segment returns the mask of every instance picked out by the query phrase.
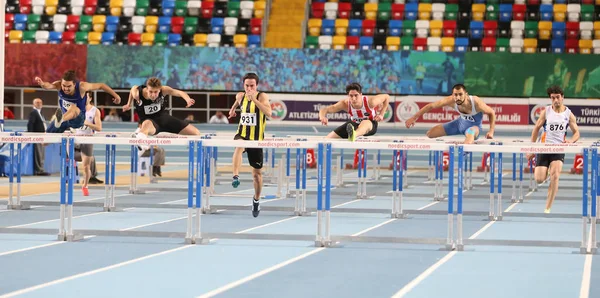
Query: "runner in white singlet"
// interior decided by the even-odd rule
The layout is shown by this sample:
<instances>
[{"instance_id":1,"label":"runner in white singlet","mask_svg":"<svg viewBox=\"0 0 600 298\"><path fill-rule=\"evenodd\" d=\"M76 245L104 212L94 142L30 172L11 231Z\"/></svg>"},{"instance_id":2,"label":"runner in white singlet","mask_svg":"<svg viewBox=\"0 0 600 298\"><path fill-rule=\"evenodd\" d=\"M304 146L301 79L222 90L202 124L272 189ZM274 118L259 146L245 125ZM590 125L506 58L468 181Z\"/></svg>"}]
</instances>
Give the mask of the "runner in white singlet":
<instances>
[{"instance_id":1,"label":"runner in white singlet","mask_svg":"<svg viewBox=\"0 0 600 298\"><path fill-rule=\"evenodd\" d=\"M90 92L87 92L86 97L87 100L84 125L82 128L74 130L76 135L91 135L102 130L101 112L92 103L92 97ZM82 158L82 166L84 174L84 179L82 183L82 192L84 196L89 196L88 183L91 176L91 164L93 157L93 144L79 144Z\"/></svg>"},{"instance_id":2,"label":"runner in white singlet","mask_svg":"<svg viewBox=\"0 0 600 298\"><path fill-rule=\"evenodd\" d=\"M531 136L531 142L538 142L539 130L543 128L543 132L539 142L556 144L563 143L574 143L579 139L580 135L575 116L571 113L570 109L563 104L564 97L563 90L557 86L552 86L547 89L547 93L551 100L552 104L548 106L541 113L539 118L536 123ZM537 183L542 183L546 180L549 172L550 178L545 213L550 213L551 208L558 189L559 178L564 161L565 154L537 154L536 159L536 165L534 175ZM568 128L570 128L573 134L570 140L566 138ZM527 158L532 159L535 154L528 154Z\"/></svg>"}]
</instances>

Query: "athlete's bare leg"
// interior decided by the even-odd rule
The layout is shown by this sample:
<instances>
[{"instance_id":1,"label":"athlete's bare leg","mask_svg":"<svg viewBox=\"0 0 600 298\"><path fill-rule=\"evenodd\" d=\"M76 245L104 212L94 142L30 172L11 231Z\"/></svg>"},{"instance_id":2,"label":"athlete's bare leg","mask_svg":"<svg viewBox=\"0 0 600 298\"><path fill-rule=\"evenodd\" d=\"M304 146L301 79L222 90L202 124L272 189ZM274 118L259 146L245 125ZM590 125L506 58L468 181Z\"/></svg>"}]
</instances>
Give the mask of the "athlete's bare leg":
<instances>
[{"instance_id":1,"label":"athlete's bare leg","mask_svg":"<svg viewBox=\"0 0 600 298\"><path fill-rule=\"evenodd\" d=\"M473 127L468 128L466 132L465 133L465 139L464 144L472 144L479 134L479 128L475 126L471 126Z\"/></svg>"},{"instance_id":2,"label":"athlete's bare leg","mask_svg":"<svg viewBox=\"0 0 600 298\"><path fill-rule=\"evenodd\" d=\"M261 169L253 169L253 181L255 193L254 197L257 201L260 200L263 183L262 173Z\"/></svg>"},{"instance_id":3,"label":"athlete's bare leg","mask_svg":"<svg viewBox=\"0 0 600 298\"><path fill-rule=\"evenodd\" d=\"M559 160L555 160L550 163L549 171L550 173L550 184L549 182L545 213L549 213L558 190L559 177L563 166L563 162ZM539 179L536 177L536 181ZM537 170L536 173L537 175Z\"/></svg>"},{"instance_id":4,"label":"athlete's bare leg","mask_svg":"<svg viewBox=\"0 0 600 298\"><path fill-rule=\"evenodd\" d=\"M71 104L73 105L70 105L66 112L61 115L57 116L55 112L55 114L52 119L52 120L56 119L57 124L74 119L75 118L79 115L81 111L80 110L75 104ZM59 110L58 109L57 113L63 111Z\"/></svg>"},{"instance_id":5,"label":"athlete's bare leg","mask_svg":"<svg viewBox=\"0 0 600 298\"><path fill-rule=\"evenodd\" d=\"M330 132L326 137L327 138L336 139L340 139L340 135L339 137L334 131Z\"/></svg>"},{"instance_id":6,"label":"athlete's bare leg","mask_svg":"<svg viewBox=\"0 0 600 298\"><path fill-rule=\"evenodd\" d=\"M145 120L142 124L139 132L147 136L152 135L154 135L156 132L154 125L151 120Z\"/></svg>"},{"instance_id":7,"label":"athlete's bare leg","mask_svg":"<svg viewBox=\"0 0 600 298\"><path fill-rule=\"evenodd\" d=\"M358 138L358 136L362 136L366 134L373 129L373 124L370 122L372 121L362 121L358 126L356 130L355 129L355 134Z\"/></svg>"},{"instance_id":8,"label":"athlete's bare leg","mask_svg":"<svg viewBox=\"0 0 600 298\"><path fill-rule=\"evenodd\" d=\"M179 132L180 135L199 135L201 134L199 130L194 126L190 124L189 123L186 127Z\"/></svg>"},{"instance_id":9,"label":"athlete's bare leg","mask_svg":"<svg viewBox=\"0 0 600 298\"><path fill-rule=\"evenodd\" d=\"M242 161L242 156L244 149L245 148L235 148L232 159L232 164L233 168L232 173L233 171L233 178L232 185L235 189L236 188L240 185L239 178L239 172Z\"/></svg>"},{"instance_id":10,"label":"athlete's bare leg","mask_svg":"<svg viewBox=\"0 0 600 298\"><path fill-rule=\"evenodd\" d=\"M433 127L429 130L428 130L426 134L428 138L436 138L444 136L446 136L446 132L442 124L440 124Z\"/></svg>"}]
</instances>

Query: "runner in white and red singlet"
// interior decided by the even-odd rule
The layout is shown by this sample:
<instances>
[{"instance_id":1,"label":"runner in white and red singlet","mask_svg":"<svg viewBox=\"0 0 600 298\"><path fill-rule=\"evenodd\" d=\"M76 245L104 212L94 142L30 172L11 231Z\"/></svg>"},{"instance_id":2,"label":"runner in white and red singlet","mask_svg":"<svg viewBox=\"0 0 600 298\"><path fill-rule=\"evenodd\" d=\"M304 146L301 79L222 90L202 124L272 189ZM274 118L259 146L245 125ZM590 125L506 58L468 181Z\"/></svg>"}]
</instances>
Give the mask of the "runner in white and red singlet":
<instances>
[{"instance_id":1,"label":"runner in white and red singlet","mask_svg":"<svg viewBox=\"0 0 600 298\"><path fill-rule=\"evenodd\" d=\"M370 136L375 134L378 126L378 122L383 120L383 116L387 110L389 101L389 94L380 94L373 96L366 96L362 94L362 86L358 83L352 83L346 86L346 91L349 97L334 104L321 109L319 113L319 119L323 125L327 125L328 121L327 114L347 110L351 119L349 120L328 134L326 138L346 138L351 141L355 141L358 136ZM377 113L376 108L381 105L380 113Z\"/></svg>"}]
</instances>

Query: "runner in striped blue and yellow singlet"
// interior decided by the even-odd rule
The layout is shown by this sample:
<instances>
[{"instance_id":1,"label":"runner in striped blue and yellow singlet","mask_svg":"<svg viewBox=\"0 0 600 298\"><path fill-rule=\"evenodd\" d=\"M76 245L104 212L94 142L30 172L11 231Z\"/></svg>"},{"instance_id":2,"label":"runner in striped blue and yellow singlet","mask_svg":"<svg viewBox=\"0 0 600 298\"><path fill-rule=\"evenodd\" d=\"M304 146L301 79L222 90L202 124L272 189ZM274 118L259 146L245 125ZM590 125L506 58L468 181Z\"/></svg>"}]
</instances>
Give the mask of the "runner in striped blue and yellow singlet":
<instances>
[{"instance_id":1,"label":"runner in striped blue and yellow singlet","mask_svg":"<svg viewBox=\"0 0 600 298\"><path fill-rule=\"evenodd\" d=\"M236 96L236 100L231 108L229 112L229 118L236 117L236 108L240 105L240 118L238 128L234 139L239 140L256 141L263 140L266 126L266 119L271 116L271 107L268 95L257 90L259 79L258 75L254 73L247 73L243 78L244 92L239 92ZM253 170L253 180L255 192L253 200L252 213L255 218L261 213L259 203L263 182L261 169L263 165L263 148L236 148L233 155L233 178L232 185L235 189L240 185L239 176L239 169L241 165L242 155L246 151L249 163Z\"/></svg>"}]
</instances>

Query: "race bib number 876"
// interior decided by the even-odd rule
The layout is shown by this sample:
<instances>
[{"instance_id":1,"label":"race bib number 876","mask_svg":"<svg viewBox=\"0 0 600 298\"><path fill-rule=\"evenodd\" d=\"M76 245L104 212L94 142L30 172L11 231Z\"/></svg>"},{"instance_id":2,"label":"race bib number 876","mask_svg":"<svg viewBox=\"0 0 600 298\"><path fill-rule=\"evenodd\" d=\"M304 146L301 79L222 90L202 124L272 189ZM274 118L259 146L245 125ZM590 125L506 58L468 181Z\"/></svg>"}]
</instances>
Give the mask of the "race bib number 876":
<instances>
[{"instance_id":1,"label":"race bib number 876","mask_svg":"<svg viewBox=\"0 0 600 298\"><path fill-rule=\"evenodd\" d=\"M257 123L256 118L256 113L242 113L241 116L240 121L242 125L251 126L256 126Z\"/></svg>"}]
</instances>

